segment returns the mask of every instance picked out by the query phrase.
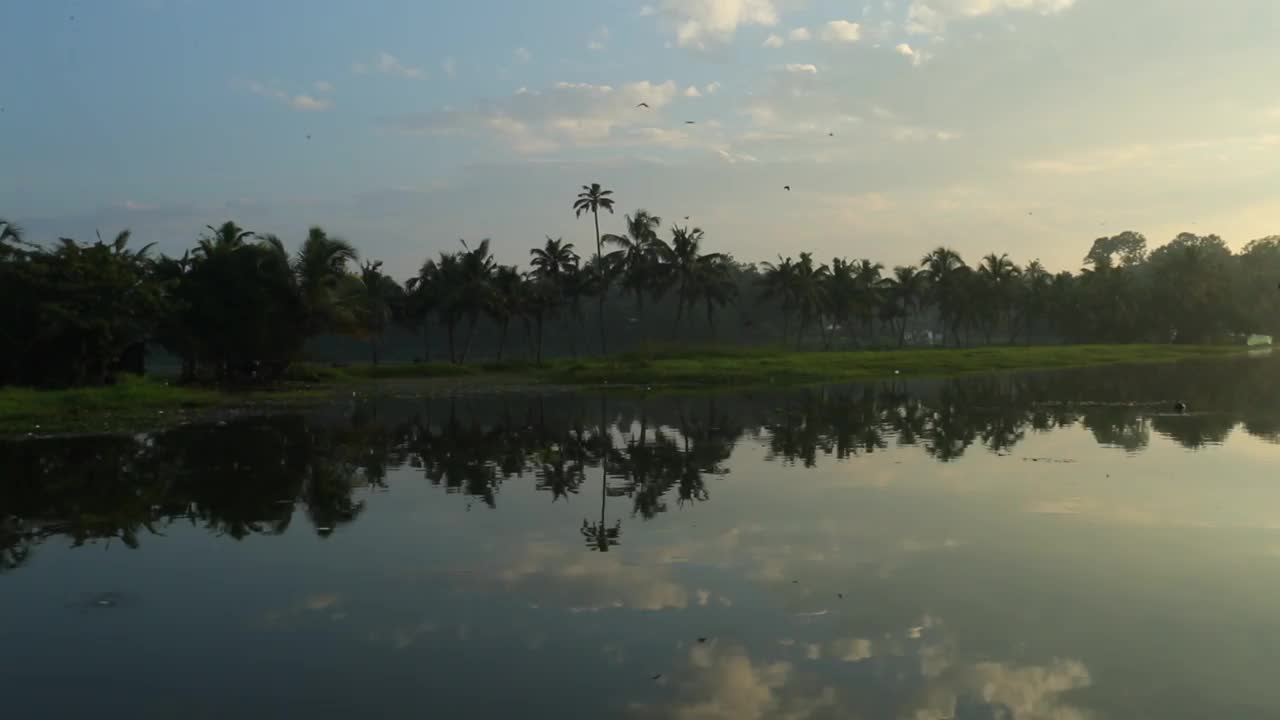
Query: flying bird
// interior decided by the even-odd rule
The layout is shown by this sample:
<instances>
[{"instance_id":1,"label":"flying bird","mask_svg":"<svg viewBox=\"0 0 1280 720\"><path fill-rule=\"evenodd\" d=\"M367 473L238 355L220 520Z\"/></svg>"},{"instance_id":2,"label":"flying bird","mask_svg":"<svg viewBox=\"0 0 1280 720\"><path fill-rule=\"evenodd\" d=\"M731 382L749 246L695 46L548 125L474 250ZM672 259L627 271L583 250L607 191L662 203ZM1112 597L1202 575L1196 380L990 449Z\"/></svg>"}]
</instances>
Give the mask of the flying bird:
<instances>
[{"instance_id":1,"label":"flying bird","mask_svg":"<svg viewBox=\"0 0 1280 720\"><path fill-rule=\"evenodd\" d=\"M650 107L648 103L646 102L641 102L636 105L637 108L643 107L644 108L648 108Z\"/></svg>"},{"instance_id":2,"label":"flying bird","mask_svg":"<svg viewBox=\"0 0 1280 720\"><path fill-rule=\"evenodd\" d=\"M791 191L791 186L789 185L784 185L784 190L789 191Z\"/></svg>"},{"instance_id":3,"label":"flying bird","mask_svg":"<svg viewBox=\"0 0 1280 720\"><path fill-rule=\"evenodd\" d=\"M828 135L830 137L834 137L835 135L835 133L833 132L829 132Z\"/></svg>"},{"instance_id":4,"label":"flying bird","mask_svg":"<svg viewBox=\"0 0 1280 720\"><path fill-rule=\"evenodd\" d=\"M309 140L311 139L311 135L309 134L308 134L305 136L307 140Z\"/></svg>"},{"instance_id":5,"label":"flying bird","mask_svg":"<svg viewBox=\"0 0 1280 720\"><path fill-rule=\"evenodd\" d=\"M684 216L683 219L687 221L690 219L690 216Z\"/></svg>"},{"instance_id":6,"label":"flying bird","mask_svg":"<svg viewBox=\"0 0 1280 720\"><path fill-rule=\"evenodd\" d=\"M685 124L690 125L696 124L695 121L690 120L686 120L685 123Z\"/></svg>"}]
</instances>

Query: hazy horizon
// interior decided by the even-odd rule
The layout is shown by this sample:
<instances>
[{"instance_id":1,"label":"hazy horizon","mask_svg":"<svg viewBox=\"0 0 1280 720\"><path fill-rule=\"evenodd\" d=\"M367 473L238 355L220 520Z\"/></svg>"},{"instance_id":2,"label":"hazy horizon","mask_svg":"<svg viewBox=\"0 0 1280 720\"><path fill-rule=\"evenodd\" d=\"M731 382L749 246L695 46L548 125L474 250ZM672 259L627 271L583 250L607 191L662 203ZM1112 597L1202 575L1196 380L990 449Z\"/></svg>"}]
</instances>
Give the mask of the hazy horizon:
<instances>
[{"instance_id":1,"label":"hazy horizon","mask_svg":"<svg viewBox=\"0 0 1280 720\"><path fill-rule=\"evenodd\" d=\"M1265 90L1280 71L1280 7L1269 0L1107 2L1103 0L683 0L438 4L380 2L364 8L337 2L123 0L107 3L29 3L0 9L0 24L17 29L0 48L0 64L24 70L0 77L1 215L19 221L36 241L132 229L137 240L179 255L207 225L229 219L297 246L311 224L345 237L398 278L408 276L425 256L488 236L500 260L521 263L546 234L594 250L590 222L575 220L570 205L581 184L599 182L616 192L618 215L601 217L603 231L621 231L623 214L638 208L706 229L706 246L751 262L808 249L824 260L837 255L908 264L939 244L953 245L971 262L994 249L1023 262L1039 256L1051 270L1077 269L1093 238L1134 229L1159 246L1181 231L1219 234L1234 248L1280 229L1280 93Z\"/></svg>"}]
</instances>

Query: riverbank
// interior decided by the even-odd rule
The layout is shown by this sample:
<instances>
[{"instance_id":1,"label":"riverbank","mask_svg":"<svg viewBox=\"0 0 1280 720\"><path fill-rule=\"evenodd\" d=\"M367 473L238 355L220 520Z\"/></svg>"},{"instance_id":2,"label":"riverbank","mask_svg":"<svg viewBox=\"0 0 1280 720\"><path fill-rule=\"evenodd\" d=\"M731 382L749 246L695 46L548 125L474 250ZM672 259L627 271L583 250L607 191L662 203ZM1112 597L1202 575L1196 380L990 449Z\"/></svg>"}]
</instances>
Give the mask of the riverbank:
<instances>
[{"instance_id":1,"label":"riverbank","mask_svg":"<svg viewBox=\"0 0 1280 720\"><path fill-rule=\"evenodd\" d=\"M941 376L1125 364L1168 362L1238 355L1248 348L1232 346L1116 345L1078 345L1070 346L1000 346L975 348L837 352L801 352L776 349L708 348L658 350L598 358L560 359L539 366L518 362L459 365L440 363L329 366L301 363L290 369L286 383L269 389L237 391L175 385L160 379L127 378L115 386L60 390L0 389L0 434L115 431L166 426L225 413L241 413L307 405L337 397L340 389L356 385L377 386L384 381L430 379L436 391L459 387L562 386L657 389L687 389L853 382L888 377Z\"/></svg>"}]
</instances>

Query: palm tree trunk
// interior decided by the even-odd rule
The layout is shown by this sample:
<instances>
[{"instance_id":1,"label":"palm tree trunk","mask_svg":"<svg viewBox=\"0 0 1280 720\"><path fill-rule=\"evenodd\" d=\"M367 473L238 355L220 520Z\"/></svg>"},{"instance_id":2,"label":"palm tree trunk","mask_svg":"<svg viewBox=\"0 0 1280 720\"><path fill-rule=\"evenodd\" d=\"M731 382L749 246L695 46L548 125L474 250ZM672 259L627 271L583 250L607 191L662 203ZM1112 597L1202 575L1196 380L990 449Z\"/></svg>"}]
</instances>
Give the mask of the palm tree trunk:
<instances>
[{"instance_id":1,"label":"palm tree trunk","mask_svg":"<svg viewBox=\"0 0 1280 720\"><path fill-rule=\"evenodd\" d=\"M597 268L600 274L600 295L598 299L598 320L600 340L601 355L607 354L604 318L604 309L605 299L608 293L608 283L603 260L598 218L598 208L593 208L593 216L597 248Z\"/></svg>"},{"instance_id":2,"label":"palm tree trunk","mask_svg":"<svg viewBox=\"0 0 1280 720\"><path fill-rule=\"evenodd\" d=\"M904 312L901 318L899 331L898 348L903 348L905 345L905 336L907 328L908 317L904 309Z\"/></svg>"},{"instance_id":3,"label":"palm tree trunk","mask_svg":"<svg viewBox=\"0 0 1280 720\"><path fill-rule=\"evenodd\" d=\"M496 355L496 361L501 362L503 358L503 353L510 320L505 318L501 325L500 335Z\"/></svg>"},{"instance_id":4,"label":"palm tree trunk","mask_svg":"<svg viewBox=\"0 0 1280 720\"><path fill-rule=\"evenodd\" d=\"M423 358L423 362L430 362L430 344L429 327L430 323L429 319L423 321L422 328L422 335L423 349L424 353Z\"/></svg>"},{"instance_id":5,"label":"palm tree trunk","mask_svg":"<svg viewBox=\"0 0 1280 720\"><path fill-rule=\"evenodd\" d=\"M376 367L379 363L378 342L376 337L370 337L370 347L372 363Z\"/></svg>"},{"instance_id":6,"label":"palm tree trunk","mask_svg":"<svg viewBox=\"0 0 1280 720\"><path fill-rule=\"evenodd\" d=\"M536 326L535 361L537 365L542 365L543 336L544 332L544 318L543 313L539 312L536 317Z\"/></svg>"},{"instance_id":7,"label":"palm tree trunk","mask_svg":"<svg viewBox=\"0 0 1280 720\"><path fill-rule=\"evenodd\" d=\"M457 362L455 339L456 319L451 318L446 320L449 355L450 362L456 364Z\"/></svg>"}]
</instances>

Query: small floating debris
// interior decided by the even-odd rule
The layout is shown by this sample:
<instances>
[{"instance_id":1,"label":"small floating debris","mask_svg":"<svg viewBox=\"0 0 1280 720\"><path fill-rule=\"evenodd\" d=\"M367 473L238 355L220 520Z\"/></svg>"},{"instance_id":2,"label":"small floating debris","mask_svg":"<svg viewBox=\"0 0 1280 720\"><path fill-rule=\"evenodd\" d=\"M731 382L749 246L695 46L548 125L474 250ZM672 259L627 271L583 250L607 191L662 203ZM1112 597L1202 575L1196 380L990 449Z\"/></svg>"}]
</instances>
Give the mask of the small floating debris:
<instances>
[{"instance_id":1,"label":"small floating debris","mask_svg":"<svg viewBox=\"0 0 1280 720\"><path fill-rule=\"evenodd\" d=\"M822 610L796 613L796 617L819 617L827 615L830 611L826 609Z\"/></svg>"}]
</instances>

